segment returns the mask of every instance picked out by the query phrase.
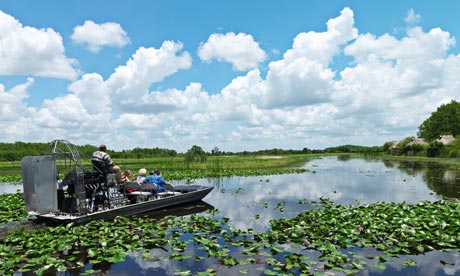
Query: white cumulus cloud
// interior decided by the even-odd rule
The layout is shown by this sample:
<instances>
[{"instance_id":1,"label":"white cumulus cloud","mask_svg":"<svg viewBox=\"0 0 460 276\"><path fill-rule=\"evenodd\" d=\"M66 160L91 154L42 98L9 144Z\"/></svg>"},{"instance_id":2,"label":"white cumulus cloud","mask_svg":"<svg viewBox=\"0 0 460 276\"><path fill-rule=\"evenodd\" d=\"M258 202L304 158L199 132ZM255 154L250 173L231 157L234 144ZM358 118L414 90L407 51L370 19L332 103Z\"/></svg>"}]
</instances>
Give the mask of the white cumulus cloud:
<instances>
[{"instance_id":1,"label":"white cumulus cloud","mask_svg":"<svg viewBox=\"0 0 460 276\"><path fill-rule=\"evenodd\" d=\"M266 53L260 48L258 43L253 38L251 35L243 33L236 34L232 32L224 34L213 34L209 36L208 40L200 45L198 52L199 57L204 61L209 62L213 60L223 61L231 63L236 70L242 71L254 68L256 68L260 62L263 62L266 58Z\"/></svg>"},{"instance_id":2,"label":"white cumulus cloud","mask_svg":"<svg viewBox=\"0 0 460 276\"><path fill-rule=\"evenodd\" d=\"M372 33L359 33L355 23L353 10L345 7L339 15L327 21L325 31L305 30L294 37L291 47L277 60L269 61L267 68L257 68L266 55L248 34L211 35L206 43L200 46L198 53L203 60L208 61L215 59L232 63L236 70L248 70L233 79L220 91L211 94L205 90L206 85L191 79L184 87L152 88L152 84L159 83L182 70L192 69L192 57L181 42L164 41L160 48L139 47L125 63L113 69L112 73L106 80L98 73L86 74L69 85L67 91L52 99L44 100L39 108L30 108L26 105L29 88L34 85L33 79L9 89L0 84L0 126L8 130L2 133L7 141L23 140L42 141L46 138L64 137L78 144L91 144L106 143L117 149L157 146L185 151L193 145L205 146L205 151L215 146L225 151L253 150L273 148L319 148L346 144L381 145L385 142L416 135L417 127L442 103L459 100L460 80L460 54L451 53L455 40L449 32L435 27L425 32L421 27L410 27L399 37L386 33L378 36ZM335 68L336 57L346 58L346 62ZM239 41L246 43L244 49L232 49Z\"/></svg>"},{"instance_id":3,"label":"white cumulus cloud","mask_svg":"<svg viewBox=\"0 0 460 276\"><path fill-rule=\"evenodd\" d=\"M25 104L23 101L30 96L27 90L34 82L35 79L29 78L26 83L20 84L12 88L8 91L5 89L4 85L0 84L0 116L3 127L5 127L4 123L14 121L27 109Z\"/></svg>"},{"instance_id":4,"label":"white cumulus cloud","mask_svg":"<svg viewBox=\"0 0 460 276\"><path fill-rule=\"evenodd\" d=\"M116 68L114 73L107 79L107 84L116 99L120 99L116 103L123 107L128 109L133 108L135 109L140 108L144 105L149 105L153 103L147 102L141 98L148 92L149 86L153 83L161 81L168 76L182 69L186 69L190 68L192 60L189 52L180 52L183 47L182 43L170 41L165 41L159 49L142 47L138 49L126 63Z\"/></svg>"},{"instance_id":5,"label":"white cumulus cloud","mask_svg":"<svg viewBox=\"0 0 460 276\"><path fill-rule=\"evenodd\" d=\"M30 133L27 135L40 135L34 140L43 141L49 141L59 138L82 141L82 143L93 143L106 136L110 136L113 131L112 122L112 105L109 93L110 92L101 76L95 73L82 75L82 78L69 85L68 90L71 92L51 99L45 99L40 107L22 111L21 116L23 117L27 114L28 120L27 129Z\"/></svg>"},{"instance_id":6,"label":"white cumulus cloud","mask_svg":"<svg viewBox=\"0 0 460 276\"><path fill-rule=\"evenodd\" d=\"M82 106L89 114L97 114L102 112L110 115L111 109L110 91L106 84L100 75L96 73L92 73L83 75L81 79L71 84L68 88L70 91L74 92L76 96L80 99Z\"/></svg>"},{"instance_id":7,"label":"white cumulus cloud","mask_svg":"<svg viewBox=\"0 0 460 276\"><path fill-rule=\"evenodd\" d=\"M354 15L350 8L344 8L338 17L331 19L327 22L327 31L323 32L316 32L312 31L298 34L295 38L291 49L287 50L282 59L270 63L267 78L262 87L258 87L262 105L269 108L280 107L310 105L328 101L333 87L333 80L335 75L330 67L330 63L335 55L340 52L340 46L356 38L358 33L357 29L354 26Z\"/></svg>"},{"instance_id":8,"label":"white cumulus cloud","mask_svg":"<svg viewBox=\"0 0 460 276\"><path fill-rule=\"evenodd\" d=\"M16 19L0 10L0 75L28 75L68 79L75 79L77 76L77 71L73 68L77 64L76 60L66 57L61 35L50 28L44 29L38 29L28 26L24 26Z\"/></svg>"},{"instance_id":9,"label":"white cumulus cloud","mask_svg":"<svg viewBox=\"0 0 460 276\"><path fill-rule=\"evenodd\" d=\"M130 43L130 40L125 30L117 23L112 22L97 24L90 20L86 20L83 25L76 26L72 35L71 34L71 39L77 43L80 44L86 45L91 52L96 52L100 51L102 47L115 47L120 48Z\"/></svg>"}]
</instances>

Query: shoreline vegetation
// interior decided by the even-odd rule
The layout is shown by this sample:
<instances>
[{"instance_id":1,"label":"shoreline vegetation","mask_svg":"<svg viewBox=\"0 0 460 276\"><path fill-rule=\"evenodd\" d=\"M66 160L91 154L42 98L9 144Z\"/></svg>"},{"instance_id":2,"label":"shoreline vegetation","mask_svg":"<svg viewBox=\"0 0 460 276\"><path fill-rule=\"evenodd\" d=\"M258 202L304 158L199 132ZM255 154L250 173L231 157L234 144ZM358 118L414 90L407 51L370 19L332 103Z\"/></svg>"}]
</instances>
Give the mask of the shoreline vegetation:
<instances>
[{"instance_id":1,"label":"shoreline vegetation","mask_svg":"<svg viewBox=\"0 0 460 276\"><path fill-rule=\"evenodd\" d=\"M210 156L203 162L186 162L184 157L163 157L136 159L114 159L114 162L122 168L122 170L129 169L133 172L136 177L139 168L146 168L148 171L156 169L161 169L165 178L169 180L176 180L223 177L269 175L295 173L304 173L309 171L300 167L315 156L309 155L297 155L267 156L247 155L243 156L233 155L228 156ZM0 162L0 182L5 183L22 183L21 170L19 161ZM83 162L84 168L91 169L90 161Z\"/></svg>"},{"instance_id":2,"label":"shoreline vegetation","mask_svg":"<svg viewBox=\"0 0 460 276\"><path fill-rule=\"evenodd\" d=\"M309 171L301 167L311 160L323 156L339 156L353 158L361 158L381 160L429 163L435 163L446 167L446 169L460 171L460 158L433 157L417 156L399 156L387 154L369 153L346 153L340 152L334 153L329 153L290 154L268 155L247 154L243 155L229 155L207 156L206 160L202 162L187 162L185 156L145 158L139 159L135 158L119 159L114 158L114 162L123 169L130 169L136 175L139 168L146 168L148 171L156 169L161 169L166 179L171 180L177 180L205 178L213 178L239 176L248 176L305 173ZM0 164L0 183L18 184L22 184L21 165L20 161L2 161ZM84 168L91 169L91 165L88 159L83 162Z\"/></svg>"}]
</instances>

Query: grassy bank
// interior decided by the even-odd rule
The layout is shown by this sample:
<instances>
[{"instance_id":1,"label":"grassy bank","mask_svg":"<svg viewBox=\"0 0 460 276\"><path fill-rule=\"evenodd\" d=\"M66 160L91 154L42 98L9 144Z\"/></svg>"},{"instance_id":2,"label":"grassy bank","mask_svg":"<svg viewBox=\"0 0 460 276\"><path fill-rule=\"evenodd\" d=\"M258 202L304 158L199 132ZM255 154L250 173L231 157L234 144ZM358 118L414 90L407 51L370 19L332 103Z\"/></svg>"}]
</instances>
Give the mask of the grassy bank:
<instances>
[{"instance_id":1,"label":"grassy bank","mask_svg":"<svg viewBox=\"0 0 460 276\"><path fill-rule=\"evenodd\" d=\"M272 155L263 156L259 155L232 155L208 156L205 162L186 162L183 156L175 157L167 157L147 158L139 159L135 158L127 159L114 159L115 163L123 169L121 170L130 169L135 175L140 168L146 168L148 171L156 169L162 170L164 177L169 180L193 179L198 178L261 175L268 175L290 173L301 173L307 171L299 168L310 160L316 158L323 156L339 155L343 157L355 157L372 159L377 160L402 161L430 163L435 163L446 166L452 170L460 170L460 158L433 158L417 156L370 155L364 155L352 153L340 154L327 153L329 154L299 154L272 156ZM12 183L16 182L18 183L22 182L20 161L15 162L0 162L0 182ZM89 160L85 160L84 165L85 168L92 169Z\"/></svg>"},{"instance_id":2,"label":"grassy bank","mask_svg":"<svg viewBox=\"0 0 460 276\"><path fill-rule=\"evenodd\" d=\"M295 155L271 156L249 155L209 156L205 162L186 162L183 157L165 157L138 159L116 159L113 161L123 169L121 170L130 169L135 175L140 168L146 168L148 171L156 169L162 170L164 177L169 180L175 180L214 177L239 176L279 174L286 173L301 173L307 171L299 168L310 159L316 157L311 155L300 155ZM0 182L22 182L20 162L0 162ZM85 161L83 164L85 168L92 169L89 160Z\"/></svg>"}]
</instances>

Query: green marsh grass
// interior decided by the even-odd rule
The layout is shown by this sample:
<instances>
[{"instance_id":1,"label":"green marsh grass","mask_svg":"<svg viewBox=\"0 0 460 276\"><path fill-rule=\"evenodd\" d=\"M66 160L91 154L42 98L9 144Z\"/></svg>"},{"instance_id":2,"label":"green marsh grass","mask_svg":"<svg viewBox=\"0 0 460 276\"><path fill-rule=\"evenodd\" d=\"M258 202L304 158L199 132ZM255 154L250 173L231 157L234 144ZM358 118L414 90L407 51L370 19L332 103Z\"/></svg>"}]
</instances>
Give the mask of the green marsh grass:
<instances>
[{"instance_id":1,"label":"green marsh grass","mask_svg":"<svg viewBox=\"0 0 460 276\"><path fill-rule=\"evenodd\" d=\"M115 163L120 166L122 170L130 169L135 177L140 168L145 168L149 171L156 169L160 169L167 180L177 180L216 177L245 176L256 175L270 175L286 173L302 173L307 171L299 168L311 158L307 155L294 155L272 156L248 155L229 155L227 156L208 156L206 162L185 162L184 157L164 157L137 159L114 159ZM0 182L13 183L22 183L20 162L0 162ZM85 160L83 163L84 167L91 168L90 160Z\"/></svg>"}]
</instances>

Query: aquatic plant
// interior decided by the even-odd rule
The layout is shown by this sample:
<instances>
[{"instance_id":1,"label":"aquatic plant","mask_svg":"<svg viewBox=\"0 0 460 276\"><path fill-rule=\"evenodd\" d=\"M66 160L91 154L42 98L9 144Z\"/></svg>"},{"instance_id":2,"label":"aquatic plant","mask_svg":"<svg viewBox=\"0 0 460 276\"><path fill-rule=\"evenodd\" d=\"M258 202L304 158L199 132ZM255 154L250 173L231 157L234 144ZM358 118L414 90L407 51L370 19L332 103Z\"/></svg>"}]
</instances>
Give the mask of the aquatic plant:
<instances>
[{"instance_id":1,"label":"aquatic plant","mask_svg":"<svg viewBox=\"0 0 460 276\"><path fill-rule=\"evenodd\" d=\"M19 175L0 175L0 183L5 183L18 184L22 184L22 177Z\"/></svg>"},{"instance_id":2,"label":"aquatic plant","mask_svg":"<svg viewBox=\"0 0 460 276\"><path fill-rule=\"evenodd\" d=\"M11 222L20 221L26 219L28 215L25 209L25 204L22 193L19 191L13 194L5 193L7 194L0 194L0 223L7 223Z\"/></svg>"},{"instance_id":3,"label":"aquatic plant","mask_svg":"<svg viewBox=\"0 0 460 276\"><path fill-rule=\"evenodd\" d=\"M215 217L216 212L174 218L170 216L157 220L149 218L118 218L111 222L95 221L79 226L72 225L53 227L47 227L32 231L20 229L0 238L0 275L10 275L16 272L27 272L32 271L39 275L51 271L77 271L84 274L91 273L95 270L81 271L86 263L114 263L124 261L131 252L143 252L145 258L151 258L149 251L161 247L166 254L165 259L180 261L192 259L199 263L205 258L215 258L219 264L229 267L242 267L238 270L242 274L247 273L246 266L262 265L265 275L306 275L319 270L333 270L352 275L365 268L368 263L352 249L359 248L372 248L382 253L373 257L374 267L378 269L385 269L385 263L398 256L422 253L434 250L458 250L460 246L460 204L452 200L440 200L435 202L421 201L417 204L379 202L368 205L342 205L323 198L318 202L299 201L299 204L315 204L318 208L308 210L291 219L279 219L268 222L272 229L263 233L253 233L252 229L242 230L234 228L228 218ZM306 251L318 251L321 255L315 260L301 253ZM197 247L198 253L195 257L186 254L189 246ZM196 275L215 275L214 270L207 268ZM408 266L416 265L415 261L408 259L402 264ZM191 275L191 271L175 271L179 275ZM274 208L281 208L284 204L279 204Z\"/></svg>"},{"instance_id":4,"label":"aquatic plant","mask_svg":"<svg viewBox=\"0 0 460 276\"><path fill-rule=\"evenodd\" d=\"M358 267L351 261L354 260L342 251L345 249L357 247L364 248L373 248L391 257L409 254L419 254L435 250L460 249L460 204L453 200L442 200L434 202L421 201L417 204L379 202L368 205L343 205L335 203L327 199L322 199L318 204L321 208L307 211L291 219L280 219L270 221L271 231L257 236L257 240L264 240L271 243L275 242L281 244L290 243L299 244L306 248L320 251L322 254L320 260L325 262L325 267L340 270ZM383 263L387 259L382 259L377 268L383 268Z\"/></svg>"},{"instance_id":5,"label":"aquatic plant","mask_svg":"<svg viewBox=\"0 0 460 276\"><path fill-rule=\"evenodd\" d=\"M229 177L240 176L259 176L270 175L293 174L299 174L308 172L308 169L294 168L278 168L274 169L231 169L209 170L194 170L176 171L172 171L165 173L165 178L172 180L194 179L205 178Z\"/></svg>"}]
</instances>

